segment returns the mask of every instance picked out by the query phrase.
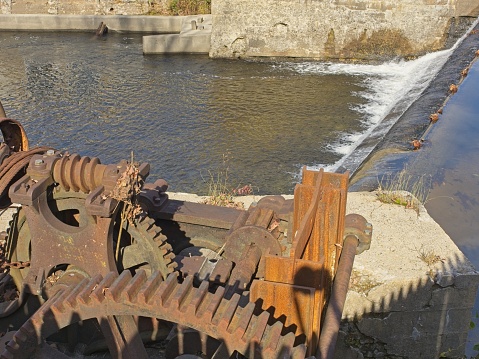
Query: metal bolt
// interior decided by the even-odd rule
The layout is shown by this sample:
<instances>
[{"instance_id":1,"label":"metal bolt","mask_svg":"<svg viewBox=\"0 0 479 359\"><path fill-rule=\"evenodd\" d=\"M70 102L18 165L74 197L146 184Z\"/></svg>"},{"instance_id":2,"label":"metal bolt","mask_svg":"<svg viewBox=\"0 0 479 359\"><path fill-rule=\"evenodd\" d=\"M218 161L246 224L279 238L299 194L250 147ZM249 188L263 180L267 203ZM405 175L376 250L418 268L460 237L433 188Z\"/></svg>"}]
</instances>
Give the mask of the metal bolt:
<instances>
[{"instance_id":1,"label":"metal bolt","mask_svg":"<svg viewBox=\"0 0 479 359\"><path fill-rule=\"evenodd\" d=\"M46 154L49 156L51 156L55 154L55 150L51 149L49 150L47 150Z\"/></svg>"},{"instance_id":2,"label":"metal bolt","mask_svg":"<svg viewBox=\"0 0 479 359\"><path fill-rule=\"evenodd\" d=\"M41 159L37 159L34 161L34 165L36 166L40 166L45 162Z\"/></svg>"},{"instance_id":3,"label":"metal bolt","mask_svg":"<svg viewBox=\"0 0 479 359\"><path fill-rule=\"evenodd\" d=\"M372 229L372 224L368 222L365 224L366 228L370 229L371 227Z\"/></svg>"},{"instance_id":4,"label":"metal bolt","mask_svg":"<svg viewBox=\"0 0 479 359\"><path fill-rule=\"evenodd\" d=\"M369 234L370 236L372 232L369 230L364 230L364 233L369 236Z\"/></svg>"}]
</instances>

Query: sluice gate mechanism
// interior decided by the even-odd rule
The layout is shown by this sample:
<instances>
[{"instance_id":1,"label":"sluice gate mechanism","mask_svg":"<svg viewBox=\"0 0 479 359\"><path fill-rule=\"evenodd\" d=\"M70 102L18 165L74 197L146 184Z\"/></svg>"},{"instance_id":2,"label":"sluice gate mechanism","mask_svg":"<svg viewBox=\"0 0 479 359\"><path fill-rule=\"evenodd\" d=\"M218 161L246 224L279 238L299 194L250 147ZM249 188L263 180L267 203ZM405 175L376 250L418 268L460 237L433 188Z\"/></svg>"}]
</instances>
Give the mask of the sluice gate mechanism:
<instances>
[{"instance_id":1,"label":"sluice gate mechanism","mask_svg":"<svg viewBox=\"0 0 479 359\"><path fill-rule=\"evenodd\" d=\"M0 147L0 201L5 215L12 214L7 230L0 235L0 358L67 358L79 352L86 357L99 350L109 351L112 358L149 358L159 345L166 359L183 358L332 358L347 289L355 255L369 248L373 227L360 215L345 215L348 175L303 169L302 182L296 186L293 199L287 200L281 196L266 196L246 210L169 199L165 180L148 183L149 165L125 161L105 166L97 159L43 147L30 149L25 132L19 122L2 117L0 125L4 140Z\"/></svg>"}]
</instances>

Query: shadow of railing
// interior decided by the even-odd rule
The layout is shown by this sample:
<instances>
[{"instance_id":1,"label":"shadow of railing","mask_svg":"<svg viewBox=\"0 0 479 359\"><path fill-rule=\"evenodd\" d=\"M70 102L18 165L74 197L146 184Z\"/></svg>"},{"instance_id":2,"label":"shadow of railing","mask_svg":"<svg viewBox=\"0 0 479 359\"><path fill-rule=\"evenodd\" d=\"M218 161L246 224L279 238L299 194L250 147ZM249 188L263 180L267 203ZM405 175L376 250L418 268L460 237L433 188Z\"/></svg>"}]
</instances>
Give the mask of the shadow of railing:
<instances>
[{"instance_id":1,"label":"shadow of railing","mask_svg":"<svg viewBox=\"0 0 479 359\"><path fill-rule=\"evenodd\" d=\"M444 260L437 257L438 263L420 278L408 281L386 283L363 294L349 293L350 308L344 313L336 352L336 358L349 358L360 357L359 353L365 357L437 358L441 357L452 358L464 358L464 354L472 310L479 281L478 273L470 270L470 264L456 254ZM352 308L355 301L357 306Z\"/></svg>"}]
</instances>

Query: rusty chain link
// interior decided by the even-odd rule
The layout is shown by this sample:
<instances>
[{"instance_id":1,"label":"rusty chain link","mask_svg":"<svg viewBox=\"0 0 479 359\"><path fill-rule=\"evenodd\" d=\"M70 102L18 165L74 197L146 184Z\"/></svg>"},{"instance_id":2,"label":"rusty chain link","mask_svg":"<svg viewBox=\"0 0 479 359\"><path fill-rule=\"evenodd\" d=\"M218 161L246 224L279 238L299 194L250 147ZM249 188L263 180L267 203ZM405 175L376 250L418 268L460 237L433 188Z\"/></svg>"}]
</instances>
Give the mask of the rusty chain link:
<instances>
[{"instance_id":1,"label":"rusty chain link","mask_svg":"<svg viewBox=\"0 0 479 359\"><path fill-rule=\"evenodd\" d=\"M16 269L22 269L26 268L30 266L30 261L24 261L26 262L19 261L15 262L15 261L13 262L5 262L0 265L0 268L3 269L15 268Z\"/></svg>"}]
</instances>

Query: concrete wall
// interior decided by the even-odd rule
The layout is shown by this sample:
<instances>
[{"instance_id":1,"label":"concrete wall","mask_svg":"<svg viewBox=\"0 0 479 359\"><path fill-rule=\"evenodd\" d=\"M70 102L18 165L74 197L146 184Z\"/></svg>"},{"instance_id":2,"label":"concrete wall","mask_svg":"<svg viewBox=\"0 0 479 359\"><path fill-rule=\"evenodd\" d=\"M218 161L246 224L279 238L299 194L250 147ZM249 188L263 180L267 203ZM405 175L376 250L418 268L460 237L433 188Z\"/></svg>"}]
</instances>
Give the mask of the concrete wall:
<instances>
[{"instance_id":1,"label":"concrete wall","mask_svg":"<svg viewBox=\"0 0 479 359\"><path fill-rule=\"evenodd\" d=\"M414 359L463 358L479 280L479 275L470 262L421 205L419 212L396 205L381 203L374 192L348 193L348 213L361 213L373 224L373 239L369 250L356 257L350 282L350 286L343 314L343 321L334 358L405 358Z\"/></svg>"},{"instance_id":2,"label":"concrete wall","mask_svg":"<svg viewBox=\"0 0 479 359\"><path fill-rule=\"evenodd\" d=\"M214 0L212 4L213 25L211 57L284 56L318 58L334 58L357 59L415 55L442 48L446 40L451 17L473 14L478 1L466 0L335 0L328 1L320 0L243 0L239 1L227 0Z\"/></svg>"},{"instance_id":3,"label":"concrete wall","mask_svg":"<svg viewBox=\"0 0 479 359\"><path fill-rule=\"evenodd\" d=\"M63 14L72 15L140 15L148 13L149 11L160 12L168 5L169 0L0 0L0 13L5 14L50 14L59 15Z\"/></svg>"}]
</instances>

